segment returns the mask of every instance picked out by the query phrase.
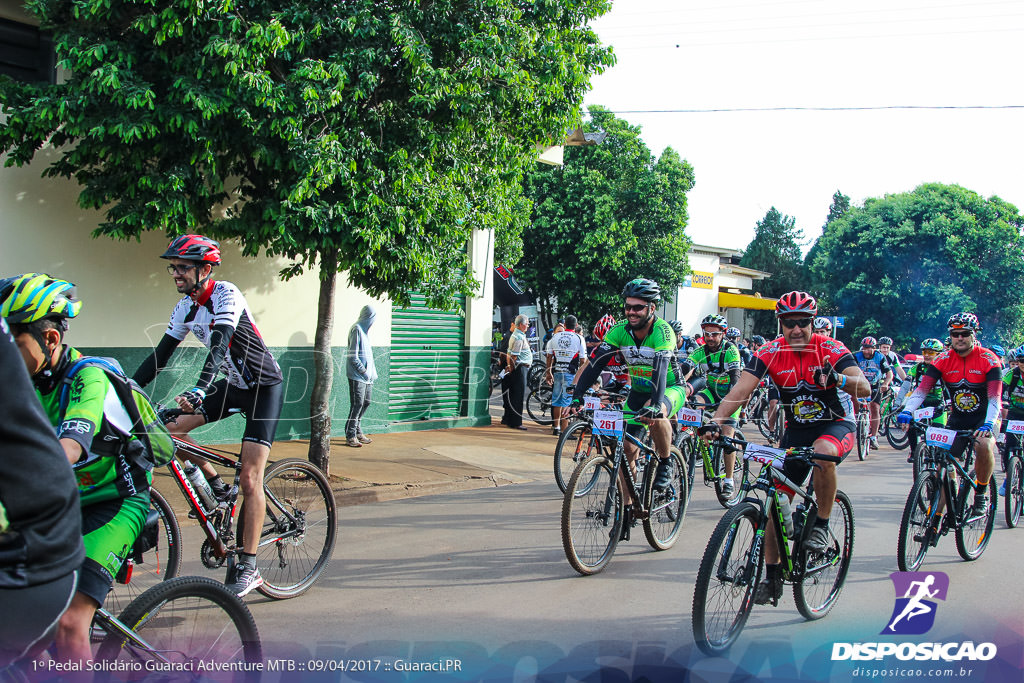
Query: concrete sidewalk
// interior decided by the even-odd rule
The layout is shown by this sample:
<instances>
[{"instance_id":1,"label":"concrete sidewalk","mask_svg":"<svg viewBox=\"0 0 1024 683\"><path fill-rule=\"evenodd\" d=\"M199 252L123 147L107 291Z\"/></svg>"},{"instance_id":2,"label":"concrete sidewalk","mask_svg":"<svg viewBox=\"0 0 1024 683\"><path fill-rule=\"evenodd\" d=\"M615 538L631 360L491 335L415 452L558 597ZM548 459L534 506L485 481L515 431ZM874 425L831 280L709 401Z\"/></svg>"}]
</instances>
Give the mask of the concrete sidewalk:
<instances>
[{"instance_id":1,"label":"concrete sidewalk","mask_svg":"<svg viewBox=\"0 0 1024 683\"><path fill-rule=\"evenodd\" d=\"M345 506L546 479L553 481L552 460L557 440L551 433L551 427L542 427L526 420L527 431L513 430L499 424L489 426L369 435L373 442L358 448L347 447L344 439L331 439L330 478L339 506ZM271 455L272 462L288 458L308 459L308 440L275 442ZM237 452L237 445L223 447L230 452Z\"/></svg>"}]
</instances>

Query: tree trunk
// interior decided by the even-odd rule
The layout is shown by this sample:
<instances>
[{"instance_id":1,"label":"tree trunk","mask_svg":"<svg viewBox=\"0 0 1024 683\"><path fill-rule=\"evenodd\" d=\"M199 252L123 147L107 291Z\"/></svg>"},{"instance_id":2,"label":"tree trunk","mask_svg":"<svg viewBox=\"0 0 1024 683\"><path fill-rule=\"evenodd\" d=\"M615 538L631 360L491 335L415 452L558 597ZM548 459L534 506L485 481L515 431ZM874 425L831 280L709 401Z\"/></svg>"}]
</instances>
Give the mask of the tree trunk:
<instances>
[{"instance_id":1,"label":"tree trunk","mask_svg":"<svg viewBox=\"0 0 1024 683\"><path fill-rule=\"evenodd\" d=\"M311 430L308 459L325 473L329 474L331 424L331 407L330 402L334 373L334 360L332 352L332 336L334 319L335 290L337 274L336 252L321 255L318 315L314 345L314 364L315 376L310 405L310 416Z\"/></svg>"}]
</instances>

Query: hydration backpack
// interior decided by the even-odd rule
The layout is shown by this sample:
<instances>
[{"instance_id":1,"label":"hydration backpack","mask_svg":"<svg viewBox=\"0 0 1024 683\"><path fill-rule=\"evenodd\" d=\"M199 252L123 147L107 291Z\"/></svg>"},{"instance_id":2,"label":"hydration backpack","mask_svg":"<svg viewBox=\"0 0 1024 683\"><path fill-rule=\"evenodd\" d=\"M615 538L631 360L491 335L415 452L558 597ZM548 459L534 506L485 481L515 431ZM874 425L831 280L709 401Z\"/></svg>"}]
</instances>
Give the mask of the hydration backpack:
<instances>
[{"instance_id":1,"label":"hydration backpack","mask_svg":"<svg viewBox=\"0 0 1024 683\"><path fill-rule=\"evenodd\" d=\"M175 447L169 431L159 419L150 399L138 385L126 375L116 359L103 357L82 357L73 363L65 374L59 401L62 416L67 409L70 388L76 373L85 367L97 367L103 370L114 389L116 395L126 411L132 424L131 432L125 435L127 441L130 436L136 437L143 447L142 452L135 457L140 460L139 464L148 470L166 465L172 459Z\"/></svg>"}]
</instances>

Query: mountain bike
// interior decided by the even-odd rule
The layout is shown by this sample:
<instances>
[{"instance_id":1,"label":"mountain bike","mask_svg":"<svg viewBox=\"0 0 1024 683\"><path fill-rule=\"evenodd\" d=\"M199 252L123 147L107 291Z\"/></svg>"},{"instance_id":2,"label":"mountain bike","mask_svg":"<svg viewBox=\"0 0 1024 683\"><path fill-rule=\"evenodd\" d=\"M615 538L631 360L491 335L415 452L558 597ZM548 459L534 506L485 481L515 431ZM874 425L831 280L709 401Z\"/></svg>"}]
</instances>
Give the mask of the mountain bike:
<instances>
[{"instance_id":1,"label":"mountain bike","mask_svg":"<svg viewBox=\"0 0 1024 683\"><path fill-rule=\"evenodd\" d=\"M1005 496L1004 507L1005 521L1008 528L1014 528L1018 524L1024 505L1024 462L1022 458L1023 451L1020 440L1024 438L1024 421L1009 420L1006 429L1007 433L1016 434L1018 439L1017 445L1013 448L1007 447L1005 451L1004 463L1005 483Z\"/></svg>"},{"instance_id":2,"label":"mountain bike","mask_svg":"<svg viewBox=\"0 0 1024 683\"><path fill-rule=\"evenodd\" d=\"M205 577L187 576L162 582L143 592L115 617L109 605L97 609L92 621L91 636L95 652L94 666L102 681L104 672L116 680L258 680L262 653L260 637L252 616L244 602L221 583ZM40 670L27 658L0 671L0 680L35 680L25 672ZM229 667L229 672L214 670L213 666ZM44 664L43 658L51 655L42 654L39 664Z\"/></svg>"},{"instance_id":3,"label":"mountain bike","mask_svg":"<svg viewBox=\"0 0 1024 683\"><path fill-rule=\"evenodd\" d=\"M564 552L571 566L582 575L592 575L603 570L611 558L619 541L628 540L631 528L638 521L642 521L645 535L652 548L662 551L672 547L678 537L686 510L688 494L682 457L676 447L670 447L673 475L670 485L662 490L655 490L654 483L658 459L654 448L624 429L623 416L636 414L630 411L594 411L595 429L615 437L614 453L610 456L603 452L594 452L576 468L570 478L564 495L561 517L561 533ZM624 445L628 439L638 450L636 474L627 464ZM628 495L632 502L627 507L623 497Z\"/></svg>"},{"instance_id":4,"label":"mountain bike","mask_svg":"<svg viewBox=\"0 0 1024 683\"><path fill-rule=\"evenodd\" d=\"M692 494L696 463L699 459L702 465L704 485L714 487L719 503L726 508L734 507L743 496L743 483L749 479L750 471L748 462L737 454L732 476L733 488L731 492L727 491L725 485L727 478L725 474L724 449L730 447L723 442L710 445L696 435L695 428L710 422L715 405L706 410L694 409L684 409L677 417L681 425L688 428L677 444L687 466L687 480ZM738 427L734 432L734 439L739 442L746 443L743 433Z\"/></svg>"},{"instance_id":5,"label":"mountain bike","mask_svg":"<svg viewBox=\"0 0 1024 683\"><path fill-rule=\"evenodd\" d=\"M569 478L576 467L594 453L603 452L610 457L614 456L615 438L611 436L593 432L593 410L603 408L617 410L628 393L612 393L601 391L594 394L588 393L587 399L598 399L574 414L570 419L570 423L560 436L554 452L553 463L554 478L561 492L565 492Z\"/></svg>"},{"instance_id":6,"label":"mountain bike","mask_svg":"<svg viewBox=\"0 0 1024 683\"><path fill-rule=\"evenodd\" d=\"M856 412L855 428L856 438L856 450L859 461L864 461L867 456L869 447L870 417L869 405L870 403L870 398L856 398L859 405Z\"/></svg>"},{"instance_id":7,"label":"mountain bike","mask_svg":"<svg viewBox=\"0 0 1024 683\"><path fill-rule=\"evenodd\" d=\"M957 550L964 560L971 561L981 556L991 538L998 498L994 475L990 478L989 487L991 495L986 514L979 516L972 515L969 494L976 489L974 467L974 430L950 430L931 426L926 433L928 445L934 447L940 460L937 469L924 469L915 481L907 500L900 525L897 552L898 567L902 571L915 571L921 566L928 550L936 545L939 539L951 531L955 532ZM958 437L969 439L962 463L949 451ZM942 514L948 505L949 512Z\"/></svg>"},{"instance_id":8,"label":"mountain bike","mask_svg":"<svg viewBox=\"0 0 1024 683\"><path fill-rule=\"evenodd\" d=\"M266 514L255 561L265 583L256 590L269 597L279 599L295 597L307 591L325 570L330 560L336 538L336 503L327 477L313 463L295 458L268 463L264 478L264 492L266 499ZM241 463L239 456L215 451L172 436L175 442L175 456L166 467L183 494L190 509L190 517L196 518L206 537L200 549L200 559L208 569L231 568L242 547L245 532L243 515L238 504ZM234 479L226 498L209 504L186 474L181 460L186 454L234 471ZM169 525L164 528L164 535L176 536L170 544L180 549L180 531ZM160 417L166 422L183 413L180 409L160 410Z\"/></svg>"},{"instance_id":9,"label":"mountain bike","mask_svg":"<svg viewBox=\"0 0 1024 683\"><path fill-rule=\"evenodd\" d=\"M805 491L782 473L784 460L798 460L814 465L814 460L839 462L842 458L815 453L812 447L777 449L743 442L745 459L763 465L758 478L745 486L752 494L722 517L712 534L702 558L695 585L692 613L692 626L696 644L706 655L724 654L739 637L753 607L753 596L764 567L766 530L768 523L774 526L783 582L792 583L797 610L808 620L821 619L834 607L842 590L851 560L854 541L854 520L852 504L845 492L837 491L829 520L830 546L823 552L811 551L804 546L817 514L813 493L813 476ZM779 485L793 489L800 502L792 511L791 531L783 515L789 502ZM738 440L719 437L719 441L738 444ZM757 490L764 493L763 499L756 495Z\"/></svg>"}]
</instances>

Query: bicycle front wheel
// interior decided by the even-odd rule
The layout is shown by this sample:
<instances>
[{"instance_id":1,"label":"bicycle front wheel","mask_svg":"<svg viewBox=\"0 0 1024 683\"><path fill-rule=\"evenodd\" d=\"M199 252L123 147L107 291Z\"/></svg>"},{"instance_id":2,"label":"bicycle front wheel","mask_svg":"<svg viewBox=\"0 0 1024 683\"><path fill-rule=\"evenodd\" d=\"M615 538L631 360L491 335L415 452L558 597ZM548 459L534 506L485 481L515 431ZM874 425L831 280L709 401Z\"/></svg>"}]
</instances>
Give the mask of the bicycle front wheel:
<instances>
[{"instance_id":1,"label":"bicycle front wheel","mask_svg":"<svg viewBox=\"0 0 1024 683\"><path fill-rule=\"evenodd\" d=\"M794 598L798 611L808 620L820 619L829 613L839 598L850 564L854 542L854 515L851 501L843 491L837 491L828 524L830 544L823 553L804 551L802 578L794 584Z\"/></svg>"},{"instance_id":2,"label":"bicycle front wheel","mask_svg":"<svg viewBox=\"0 0 1024 683\"><path fill-rule=\"evenodd\" d=\"M887 440L892 447L897 450L902 450L907 448L909 444L909 426L897 424L895 415L890 415L885 418L885 423L886 428L885 435Z\"/></svg>"},{"instance_id":3,"label":"bicycle front wheel","mask_svg":"<svg viewBox=\"0 0 1024 683\"><path fill-rule=\"evenodd\" d=\"M998 500L996 482L993 474L989 482L989 500L985 515L958 525L955 535L956 545L959 554L965 561L972 561L981 556L990 541L994 526ZM969 478L974 479L976 475L972 468ZM966 480L961 486L969 486ZM960 500L964 500L964 496L960 496Z\"/></svg>"},{"instance_id":4,"label":"bicycle front wheel","mask_svg":"<svg viewBox=\"0 0 1024 683\"><path fill-rule=\"evenodd\" d=\"M864 461L867 456L869 445L869 418L866 412L868 408L864 407L857 415L857 453L859 461Z\"/></svg>"},{"instance_id":5,"label":"bicycle front wheel","mask_svg":"<svg viewBox=\"0 0 1024 683\"><path fill-rule=\"evenodd\" d=\"M568 427L562 434L559 439L554 453L553 466L555 480L562 494L566 491L567 483L577 465L595 453L601 452L601 436L592 434L591 426L585 421L578 421Z\"/></svg>"},{"instance_id":6,"label":"bicycle front wheel","mask_svg":"<svg viewBox=\"0 0 1024 683\"><path fill-rule=\"evenodd\" d=\"M325 570L331 558L337 534L336 504L329 482L321 470L308 461L292 458L274 463L265 474L264 489L266 500L266 513L256 558L257 567L264 580L258 591L270 598L281 599L295 597L307 591ZM239 518L239 540L244 539L244 512Z\"/></svg>"},{"instance_id":7,"label":"bicycle front wheel","mask_svg":"<svg viewBox=\"0 0 1024 683\"><path fill-rule=\"evenodd\" d=\"M601 572L610 560L620 537L623 521L623 502L613 477L613 461L599 453L593 455L578 466L571 476L564 496L561 517L561 532L563 548L567 559L572 567L581 574L590 575Z\"/></svg>"},{"instance_id":8,"label":"bicycle front wheel","mask_svg":"<svg viewBox=\"0 0 1024 683\"><path fill-rule=\"evenodd\" d=\"M1024 504L1024 483L1022 479L1024 475L1024 462L1019 455L1013 454L1007 460L1007 469L1005 475L1005 498L1004 503L1005 521L1008 528L1013 528L1018 524Z\"/></svg>"},{"instance_id":9,"label":"bicycle front wheel","mask_svg":"<svg viewBox=\"0 0 1024 683\"><path fill-rule=\"evenodd\" d=\"M161 582L177 576L180 569L182 544L180 527L170 504L162 494L154 488L150 488L150 508L142 531L129 552L128 559L132 562L130 576L125 566L114 582L103 605L114 615L125 609L127 605L144 592Z\"/></svg>"},{"instance_id":10,"label":"bicycle front wheel","mask_svg":"<svg viewBox=\"0 0 1024 683\"><path fill-rule=\"evenodd\" d=\"M126 680L152 680L154 666L167 666L156 659L155 651L170 662L166 678L176 680L179 676L226 681L258 680L259 674L254 665L262 661L261 643L254 620L244 603L221 583L206 577L191 576L176 578L157 585L143 593L122 612L118 619L150 646L151 650L112 631L107 634L98 651L98 659L110 662L123 662L125 671L118 670L116 678ZM231 665L237 670L210 671L196 670L203 663Z\"/></svg>"},{"instance_id":11,"label":"bicycle front wheel","mask_svg":"<svg viewBox=\"0 0 1024 683\"><path fill-rule=\"evenodd\" d=\"M526 406L529 416L539 425L544 426L551 425L553 421L551 401L552 399L552 387L542 384L529 392L526 401Z\"/></svg>"},{"instance_id":12,"label":"bicycle front wheel","mask_svg":"<svg viewBox=\"0 0 1024 683\"><path fill-rule=\"evenodd\" d=\"M654 483L656 466L653 462L648 465L649 471L644 478L642 493L644 507L650 515L643 521L645 535L651 547L657 550L665 550L673 546L678 537L686 510L688 499L688 490L686 478L685 464L681 454L677 448L672 445L669 457L673 467L673 476L669 486L660 492L654 489Z\"/></svg>"},{"instance_id":13,"label":"bicycle front wheel","mask_svg":"<svg viewBox=\"0 0 1024 683\"><path fill-rule=\"evenodd\" d=\"M941 477L937 472L926 470L916 479L907 500L900 525L897 554L898 566L901 571L916 571L921 565L928 550L939 530L934 526L938 519L938 507L941 500Z\"/></svg>"},{"instance_id":14,"label":"bicycle front wheel","mask_svg":"<svg viewBox=\"0 0 1024 683\"><path fill-rule=\"evenodd\" d=\"M729 510L719 522L711 536L703 556L696 579L692 611L692 625L695 642L705 654L714 656L724 654L738 638L748 618L753 605L753 593L763 569L763 545L756 544L760 515L758 507L748 502ZM761 548L755 557L754 546Z\"/></svg>"},{"instance_id":15,"label":"bicycle front wheel","mask_svg":"<svg viewBox=\"0 0 1024 683\"><path fill-rule=\"evenodd\" d=\"M725 456L724 447L715 447L713 461L715 468L715 491L721 505L725 508L730 508L736 505L744 495L743 483L747 481L749 474L749 461L744 459L742 451L737 449L734 455L734 462L733 473L731 479L732 487L729 491L725 485L729 479L725 474ZM742 432L738 428L734 434L734 439L745 440Z\"/></svg>"}]
</instances>

